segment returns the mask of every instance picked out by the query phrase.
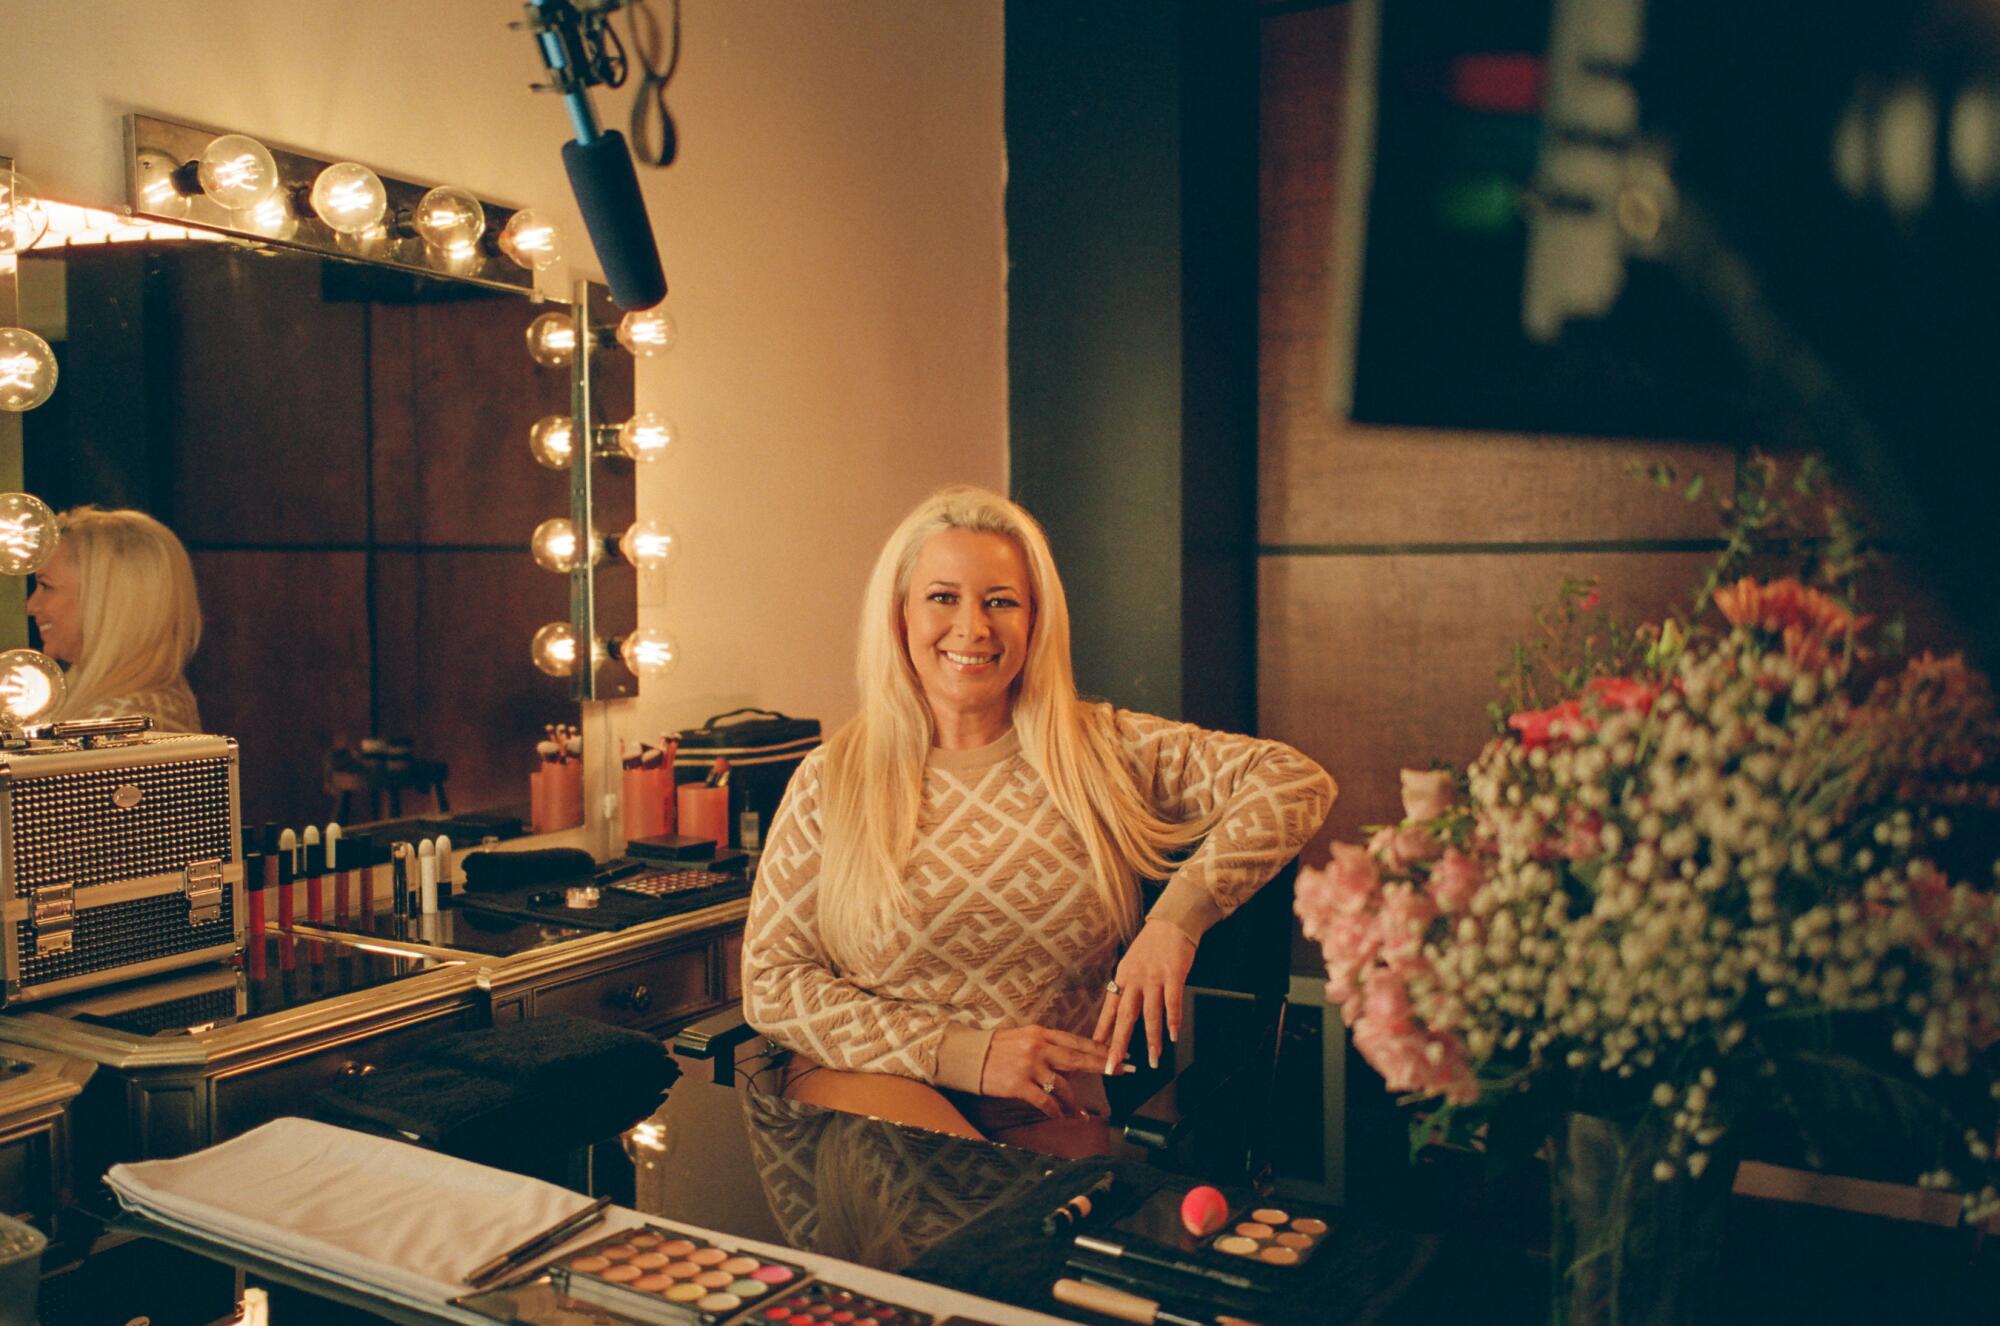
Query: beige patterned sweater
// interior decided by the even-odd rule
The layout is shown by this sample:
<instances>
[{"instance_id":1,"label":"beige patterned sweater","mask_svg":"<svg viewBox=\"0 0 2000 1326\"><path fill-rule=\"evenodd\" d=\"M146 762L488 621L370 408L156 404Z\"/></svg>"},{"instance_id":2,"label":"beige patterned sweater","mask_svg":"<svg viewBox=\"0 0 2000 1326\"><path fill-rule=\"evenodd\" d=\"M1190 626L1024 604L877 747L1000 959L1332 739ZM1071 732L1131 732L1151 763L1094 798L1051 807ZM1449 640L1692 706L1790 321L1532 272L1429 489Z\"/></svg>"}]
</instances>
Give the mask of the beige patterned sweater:
<instances>
[{"instance_id":1,"label":"beige patterned sweater","mask_svg":"<svg viewBox=\"0 0 2000 1326\"><path fill-rule=\"evenodd\" d=\"M795 774L773 823L754 887L743 954L745 1016L761 1034L828 1067L894 1074L977 1093L989 1040L998 1028L1034 1024L1090 1035L1100 1011L1103 984L1115 967L1120 936L1090 888L1088 854L1011 733L982 749L932 752L926 768L917 836L906 874L913 909L867 941L852 970L838 970L818 937L816 899L820 859L823 751L812 752ZM1158 812L1179 822L1222 811L1215 828L1170 879L1151 915L1174 923L1195 939L1272 877L1318 829L1334 797L1333 783L1315 763L1284 745L1121 711L1115 715L1130 769Z\"/></svg>"}]
</instances>

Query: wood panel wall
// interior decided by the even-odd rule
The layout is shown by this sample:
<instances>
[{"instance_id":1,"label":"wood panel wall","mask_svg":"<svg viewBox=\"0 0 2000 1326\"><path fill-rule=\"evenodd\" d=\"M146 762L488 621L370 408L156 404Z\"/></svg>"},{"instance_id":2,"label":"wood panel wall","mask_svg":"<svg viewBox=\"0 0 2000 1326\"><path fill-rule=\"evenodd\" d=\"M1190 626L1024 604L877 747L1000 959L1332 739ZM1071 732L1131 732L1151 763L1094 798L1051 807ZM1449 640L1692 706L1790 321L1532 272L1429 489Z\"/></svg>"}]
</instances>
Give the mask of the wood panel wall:
<instances>
[{"instance_id":1,"label":"wood panel wall","mask_svg":"<svg viewBox=\"0 0 2000 1326\"><path fill-rule=\"evenodd\" d=\"M1299 746L1333 772L1343 791L1320 843L1399 817L1397 769L1470 758L1491 731L1486 713L1498 670L1567 574L1599 576L1606 603L1633 616L1653 614L1683 597L1706 557L1694 549L1717 533L1712 513L1626 476L1631 463L1663 460L1726 485L1736 459L1732 447L1359 426L1334 416L1327 404L1341 346L1332 294L1344 168L1340 153L1349 16L1344 6L1265 13L1262 37L1259 471L1259 730ZM1315 954L1305 950L1297 970L1313 971Z\"/></svg>"}]
</instances>

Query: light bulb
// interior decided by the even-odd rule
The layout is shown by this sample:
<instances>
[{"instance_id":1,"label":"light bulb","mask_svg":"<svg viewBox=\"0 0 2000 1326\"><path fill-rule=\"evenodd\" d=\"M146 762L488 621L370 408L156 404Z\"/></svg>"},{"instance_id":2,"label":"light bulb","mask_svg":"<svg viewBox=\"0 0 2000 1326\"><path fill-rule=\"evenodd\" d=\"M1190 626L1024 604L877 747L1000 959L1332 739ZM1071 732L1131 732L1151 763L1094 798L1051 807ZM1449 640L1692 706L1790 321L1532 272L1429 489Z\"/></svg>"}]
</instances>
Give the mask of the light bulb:
<instances>
[{"instance_id":1,"label":"light bulb","mask_svg":"<svg viewBox=\"0 0 2000 1326\"><path fill-rule=\"evenodd\" d=\"M638 462L649 463L662 459L672 448L677 438L677 429L673 422L653 411L644 411L635 415L618 429L618 445L625 455Z\"/></svg>"},{"instance_id":2,"label":"light bulb","mask_svg":"<svg viewBox=\"0 0 2000 1326\"><path fill-rule=\"evenodd\" d=\"M619 656L630 671L642 681L658 678L672 669L678 661L678 646L671 636L658 628L640 627L624 637L619 646Z\"/></svg>"},{"instance_id":3,"label":"light bulb","mask_svg":"<svg viewBox=\"0 0 2000 1326\"><path fill-rule=\"evenodd\" d=\"M374 171L356 162L338 162L326 167L316 177L309 196L312 209L322 222L337 234L354 235L365 233L379 223L385 214L388 200L385 187Z\"/></svg>"},{"instance_id":4,"label":"light bulb","mask_svg":"<svg viewBox=\"0 0 2000 1326\"><path fill-rule=\"evenodd\" d=\"M536 363L546 367L564 367L572 361L576 346L576 332L570 314L561 312L549 312L536 317L527 329L527 341L530 355Z\"/></svg>"},{"instance_id":5,"label":"light bulb","mask_svg":"<svg viewBox=\"0 0 2000 1326\"><path fill-rule=\"evenodd\" d=\"M524 269L538 271L548 268L560 259L560 233L555 225L533 209L524 209L514 213L498 237L498 244L507 257Z\"/></svg>"},{"instance_id":6,"label":"light bulb","mask_svg":"<svg viewBox=\"0 0 2000 1326\"><path fill-rule=\"evenodd\" d=\"M677 325L672 317L660 307L629 312L621 319L617 332L617 339L624 348L636 357L652 357L671 349L677 340Z\"/></svg>"},{"instance_id":7,"label":"light bulb","mask_svg":"<svg viewBox=\"0 0 2000 1326\"><path fill-rule=\"evenodd\" d=\"M42 236L48 225L47 209L43 207L32 181L10 169L0 169L0 256L26 251Z\"/></svg>"},{"instance_id":8,"label":"light bulb","mask_svg":"<svg viewBox=\"0 0 2000 1326\"><path fill-rule=\"evenodd\" d=\"M578 537L574 525L569 519L559 517L547 520L538 525L531 536L530 551L535 561L545 569L566 574L583 564L586 554L591 563L598 561L602 553L601 543L593 538L590 547L585 549Z\"/></svg>"},{"instance_id":9,"label":"light bulb","mask_svg":"<svg viewBox=\"0 0 2000 1326\"><path fill-rule=\"evenodd\" d=\"M276 240L289 240L296 234L298 223L285 194L281 192L274 194L238 215L243 226L259 235Z\"/></svg>"},{"instance_id":10,"label":"light bulb","mask_svg":"<svg viewBox=\"0 0 2000 1326\"><path fill-rule=\"evenodd\" d=\"M454 186L438 186L425 193L414 212L412 225L427 244L448 254L477 242L485 230L484 209L475 195Z\"/></svg>"},{"instance_id":11,"label":"light bulb","mask_svg":"<svg viewBox=\"0 0 2000 1326\"><path fill-rule=\"evenodd\" d=\"M531 656L536 667L547 675L560 677L570 675L574 672L580 653L578 637L572 625L566 621L548 623L536 632L531 645Z\"/></svg>"},{"instance_id":12,"label":"light bulb","mask_svg":"<svg viewBox=\"0 0 2000 1326\"><path fill-rule=\"evenodd\" d=\"M57 361L47 342L38 335L23 328L0 328L0 409L17 413L31 409L43 403L55 389L58 375Z\"/></svg>"},{"instance_id":13,"label":"light bulb","mask_svg":"<svg viewBox=\"0 0 2000 1326\"><path fill-rule=\"evenodd\" d=\"M246 210L255 207L277 191L280 183L278 167L270 151L255 139L238 133L213 138L204 150L198 164L197 175L204 193L220 205L231 210Z\"/></svg>"},{"instance_id":14,"label":"light bulb","mask_svg":"<svg viewBox=\"0 0 2000 1326\"><path fill-rule=\"evenodd\" d=\"M15 576L32 574L43 568L61 539L55 513L37 497L23 492L0 493L0 574Z\"/></svg>"},{"instance_id":15,"label":"light bulb","mask_svg":"<svg viewBox=\"0 0 2000 1326\"><path fill-rule=\"evenodd\" d=\"M619 549L624 558L640 571L654 571L662 569L673 559L679 548L678 535L662 522L650 519L637 521L620 538Z\"/></svg>"},{"instance_id":16,"label":"light bulb","mask_svg":"<svg viewBox=\"0 0 2000 1326\"><path fill-rule=\"evenodd\" d=\"M539 420L531 427L530 438L531 452L538 463L552 469L567 469L571 464L574 447L574 428L572 418L564 415L549 415Z\"/></svg>"},{"instance_id":17,"label":"light bulb","mask_svg":"<svg viewBox=\"0 0 2000 1326\"><path fill-rule=\"evenodd\" d=\"M59 665L42 653L27 649L12 649L0 654L0 715L17 725L27 725L46 717L62 702L66 689L65 677Z\"/></svg>"},{"instance_id":18,"label":"light bulb","mask_svg":"<svg viewBox=\"0 0 2000 1326\"><path fill-rule=\"evenodd\" d=\"M133 157L133 185L140 209L149 213L177 218L189 216L193 199L175 182L182 165L175 157L155 149L138 150Z\"/></svg>"}]
</instances>

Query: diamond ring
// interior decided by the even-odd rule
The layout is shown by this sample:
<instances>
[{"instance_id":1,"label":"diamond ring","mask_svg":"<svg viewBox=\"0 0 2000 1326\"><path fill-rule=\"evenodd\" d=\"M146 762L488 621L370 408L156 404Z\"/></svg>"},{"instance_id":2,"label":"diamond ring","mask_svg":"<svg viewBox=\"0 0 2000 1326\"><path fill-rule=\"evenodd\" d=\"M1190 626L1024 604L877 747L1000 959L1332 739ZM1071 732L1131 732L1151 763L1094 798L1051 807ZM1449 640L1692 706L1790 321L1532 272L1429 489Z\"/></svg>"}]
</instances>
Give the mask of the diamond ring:
<instances>
[{"instance_id":1,"label":"diamond ring","mask_svg":"<svg viewBox=\"0 0 2000 1326\"><path fill-rule=\"evenodd\" d=\"M1040 1085L1041 1092L1046 1095L1053 1095L1056 1084L1056 1079L1052 1077Z\"/></svg>"},{"instance_id":2,"label":"diamond ring","mask_svg":"<svg viewBox=\"0 0 2000 1326\"><path fill-rule=\"evenodd\" d=\"M1115 996L1122 994L1123 988L1115 978L1107 981L1104 988L1108 994Z\"/></svg>"}]
</instances>

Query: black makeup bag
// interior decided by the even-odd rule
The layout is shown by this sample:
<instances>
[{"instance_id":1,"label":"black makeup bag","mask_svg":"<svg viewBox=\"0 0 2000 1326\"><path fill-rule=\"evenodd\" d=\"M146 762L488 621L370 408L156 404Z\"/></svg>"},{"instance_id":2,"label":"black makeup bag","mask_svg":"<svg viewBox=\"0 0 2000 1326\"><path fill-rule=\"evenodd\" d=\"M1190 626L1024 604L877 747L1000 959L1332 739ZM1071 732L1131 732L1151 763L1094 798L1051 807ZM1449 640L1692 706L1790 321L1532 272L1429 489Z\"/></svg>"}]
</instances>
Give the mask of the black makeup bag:
<instances>
[{"instance_id":1,"label":"black makeup bag","mask_svg":"<svg viewBox=\"0 0 2000 1326\"><path fill-rule=\"evenodd\" d=\"M821 725L817 719L794 718L772 710L746 707L711 717L702 726L681 732L675 766L676 785L703 782L720 758L728 760L730 843L746 849L759 849L788 783L807 754L821 743ZM754 824L745 819L746 813L755 815Z\"/></svg>"}]
</instances>

